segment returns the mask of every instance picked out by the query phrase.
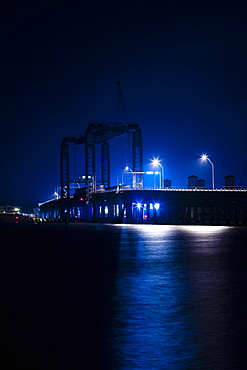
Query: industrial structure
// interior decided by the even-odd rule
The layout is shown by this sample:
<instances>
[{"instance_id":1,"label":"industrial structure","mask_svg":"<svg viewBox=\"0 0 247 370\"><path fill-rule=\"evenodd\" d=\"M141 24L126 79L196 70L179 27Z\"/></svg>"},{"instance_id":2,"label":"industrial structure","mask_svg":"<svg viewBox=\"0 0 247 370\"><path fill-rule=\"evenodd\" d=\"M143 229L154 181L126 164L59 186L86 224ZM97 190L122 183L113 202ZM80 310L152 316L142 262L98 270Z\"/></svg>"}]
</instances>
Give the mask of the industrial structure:
<instances>
[{"instance_id":1,"label":"industrial structure","mask_svg":"<svg viewBox=\"0 0 247 370\"><path fill-rule=\"evenodd\" d=\"M83 136L64 137L61 144L61 197L40 205L40 214L43 219L57 221L120 223L148 223L171 224L218 225L247 225L247 191L245 187L236 187L234 183L234 176L229 175L225 177L225 187L220 189L213 187L209 189L205 187L205 181L193 175L188 177L188 187L181 189L172 188L170 180L164 178L159 188L146 189L143 184L143 156L142 133L138 124L121 122L90 122ZM109 140L117 136L131 134L132 142L131 152L126 157L130 156L132 169L126 173L131 173L133 181L126 187L121 183L113 188L110 184L110 157ZM76 179L70 177L69 154L69 148L70 144L77 145L85 144L85 172ZM97 144L101 145L101 159L97 165L101 165L101 179L96 179L96 148ZM83 183L81 187L75 190L74 194L71 194L71 184L76 182Z\"/></svg>"},{"instance_id":2,"label":"industrial structure","mask_svg":"<svg viewBox=\"0 0 247 370\"><path fill-rule=\"evenodd\" d=\"M136 123L100 122L90 122L83 136L73 136L64 138L61 144L60 167L61 165L61 197L62 199L70 197L70 187L71 183L78 182L84 183L87 190L87 199L91 188L94 193L98 184L101 185L106 190L110 190L110 157L109 140L117 136L131 132L132 136L132 170L137 173L137 177L136 181L139 185L143 183L143 176L141 173L143 170L143 156L142 133L140 127ZM69 146L71 144L77 145L84 144L85 146L85 174L76 179L71 179L70 173ZM101 178L98 182L96 178L96 145L101 144Z\"/></svg>"}]
</instances>

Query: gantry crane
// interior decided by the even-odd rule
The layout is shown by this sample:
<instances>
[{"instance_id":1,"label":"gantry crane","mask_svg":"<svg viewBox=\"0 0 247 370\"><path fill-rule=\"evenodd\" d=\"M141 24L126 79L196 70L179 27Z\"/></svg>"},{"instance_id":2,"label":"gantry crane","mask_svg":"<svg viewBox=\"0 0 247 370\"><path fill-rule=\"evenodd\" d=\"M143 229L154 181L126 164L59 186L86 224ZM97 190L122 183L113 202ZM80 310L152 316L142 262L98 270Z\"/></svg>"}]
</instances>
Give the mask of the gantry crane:
<instances>
[{"instance_id":1,"label":"gantry crane","mask_svg":"<svg viewBox=\"0 0 247 370\"><path fill-rule=\"evenodd\" d=\"M85 178L86 188L88 188L92 178L94 180L94 184L96 184L96 145L101 143L101 182L105 189L110 189L110 153L108 140L120 135L130 132L132 133L132 170L136 172L143 172L143 157L142 132L137 123L127 123L125 124L117 122L89 122L85 135L81 136L65 137L61 144L60 160L61 186L61 198L70 198L70 183L76 181L70 178L69 167L69 144L73 144L77 145L81 144L85 144ZM141 173L136 180L138 184L143 182Z\"/></svg>"}]
</instances>

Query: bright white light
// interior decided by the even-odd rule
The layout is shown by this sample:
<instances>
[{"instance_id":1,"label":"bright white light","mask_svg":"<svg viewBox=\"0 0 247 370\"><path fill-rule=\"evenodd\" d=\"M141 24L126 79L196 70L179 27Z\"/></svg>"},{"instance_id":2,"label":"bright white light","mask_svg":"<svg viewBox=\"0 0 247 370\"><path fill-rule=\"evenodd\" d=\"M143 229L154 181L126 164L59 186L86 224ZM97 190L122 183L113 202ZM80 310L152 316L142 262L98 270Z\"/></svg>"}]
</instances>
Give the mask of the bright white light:
<instances>
[{"instance_id":1,"label":"bright white light","mask_svg":"<svg viewBox=\"0 0 247 370\"><path fill-rule=\"evenodd\" d=\"M157 211L160 207L160 203L155 203L154 206L154 207Z\"/></svg>"},{"instance_id":2,"label":"bright white light","mask_svg":"<svg viewBox=\"0 0 247 370\"><path fill-rule=\"evenodd\" d=\"M160 161L161 162L158 158L153 158L152 160L152 164L155 168L156 167L161 165Z\"/></svg>"},{"instance_id":3,"label":"bright white light","mask_svg":"<svg viewBox=\"0 0 247 370\"><path fill-rule=\"evenodd\" d=\"M201 157L202 160L204 161L208 159L208 156L206 154L202 154Z\"/></svg>"}]
</instances>

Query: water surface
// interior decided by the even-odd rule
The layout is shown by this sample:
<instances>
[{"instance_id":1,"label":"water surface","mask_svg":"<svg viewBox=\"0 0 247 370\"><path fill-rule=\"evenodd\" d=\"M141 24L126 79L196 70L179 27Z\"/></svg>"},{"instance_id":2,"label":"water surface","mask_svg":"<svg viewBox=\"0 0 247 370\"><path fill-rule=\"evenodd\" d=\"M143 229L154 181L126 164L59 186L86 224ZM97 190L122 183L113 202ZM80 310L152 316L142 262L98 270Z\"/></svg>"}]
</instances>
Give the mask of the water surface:
<instances>
[{"instance_id":1,"label":"water surface","mask_svg":"<svg viewBox=\"0 0 247 370\"><path fill-rule=\"evenodd\" d=\"M137 225L63 224L21 224L0 224L1 244L2 298L2 313L3 323L2 338L3 360L7 358L10 368L57 369L124 369L245 369L247 341L245 337L247 318L246 284L247 280L247 228L238 227Z\"/></svg>"}]
</instances>

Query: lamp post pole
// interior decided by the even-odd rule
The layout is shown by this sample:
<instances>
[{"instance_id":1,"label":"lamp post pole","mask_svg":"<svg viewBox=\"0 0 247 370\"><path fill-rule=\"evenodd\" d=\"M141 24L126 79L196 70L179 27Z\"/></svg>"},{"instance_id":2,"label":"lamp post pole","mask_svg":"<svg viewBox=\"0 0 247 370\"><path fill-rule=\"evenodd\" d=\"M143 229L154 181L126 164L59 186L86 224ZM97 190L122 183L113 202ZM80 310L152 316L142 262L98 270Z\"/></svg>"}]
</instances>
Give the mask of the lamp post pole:
<instances>
[{"instance_id":1,"label":"lamp post pole","mask_svg":"<svg viewBox=\"0 0 247 370\"><path fill-rule=\"evenodd\" d=\"M161 168L160 183L160 188L163 188L164 174L164 169L162 165L160 160L156 158L155 157L152 161L152 165L155 167L159 166Z\"/></svg>"},{"instance_id":2,"label":"lamp post pole","mask_svg":"<svg viewBox=\"0 0 247 370\"><path fill-rule=\"evenodd\" d=\"M161 163L159 163L159 165L161 168L161 184L160 188L163 188L164 186L164 169Z\"/></svg>"},{"instance_id":3,"label":"lamp post pole","mask_svg":"<svg viewBox=\"0 0 247 370\"><path fill-rule=\"evenodd\" d=\"M208 158L207 158L212 167L212 189L216 188L215 187L214 171L214 165L210 159Z\"/></svg>"},{"instance_id":4,"label":"lamp post pole","mask_svg":"<svg viewBox=\"0 0 247 370\"><path fill-rule=\"evenodd\" d=\"M124 174L131 174L132 180L131 188L132 186L132 188L135 187L135 174L132 169L128 166L126 166L124 170L124 172L122 172L122 184L124 184Z\"/></svg>"},{"instance_id":5,"label":"lamp post pole","mask_svg":"<svg viewBox=\"0 0 247 370\"><path fill-rule=\"evenodd\" d=\"M211 165L212 169L212 189L215 189L215 177L214 170L214 166L213 162L210 159L206 154L203 154L201 157L201 158L203 161L208 160Z\"/></svg>"}]
</instances>

